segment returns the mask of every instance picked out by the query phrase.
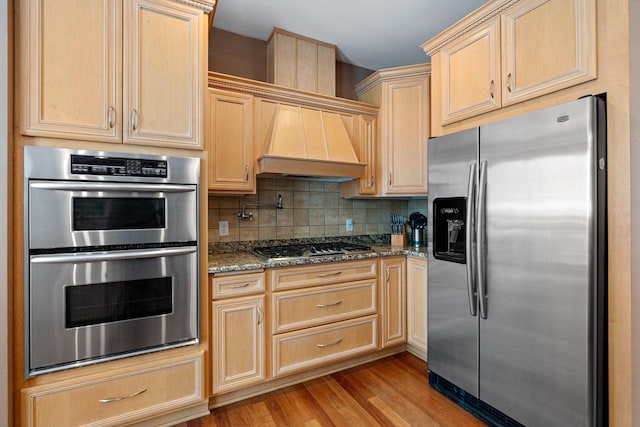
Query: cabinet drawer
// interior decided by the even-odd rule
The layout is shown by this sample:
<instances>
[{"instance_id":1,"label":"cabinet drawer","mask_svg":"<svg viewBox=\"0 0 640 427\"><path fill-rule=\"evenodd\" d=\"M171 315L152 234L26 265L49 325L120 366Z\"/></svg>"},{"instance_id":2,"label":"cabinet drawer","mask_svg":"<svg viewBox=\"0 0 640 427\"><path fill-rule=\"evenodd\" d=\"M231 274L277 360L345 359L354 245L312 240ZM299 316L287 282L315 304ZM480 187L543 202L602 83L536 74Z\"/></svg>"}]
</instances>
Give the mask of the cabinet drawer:
<instances>
[{"instance_id":1,"label":"cabinet drawer","mask_svg":"<svg viewBox=\"0 0 640 427\"><path fill-rule=\"evenodd\" d=\"M203 352L196 356L178 358L161 365L148 365L133 372L123 373L80 383L64 383L31 388L23 390L24 425L33 426L97 425L102 426L120 425L201 403L205 397L203 393Z\"/></svg>"},{"instance_id":2,"label":"cabinet drawer","mask_svg":"<svg viewBox=\"0 0 640 427\"><path fill-rule=\"evenodd\" d=\"M272 297L272 305L274 312L272 319L272 327L273 333L278 333L298 329L370 314L375 314L377 309L376 299L376 279L342 284L329 285L315 288L274 293Z\"/></svg>"},{"instance_id":3,"label":"cabinet drawer","mask_svg":"<svg viewBox=\"0 0 640 427\"><path fill-rule=\"evenodd\" d=\"M355 261L342 263L322 264L310 266L279 269L275 269L271 271L271 282L273 291L315 286L333 283L354 281L373 278L377 276L376 263L376 259L371 260Z\"/></svg>"},{"instance_id":4,"label":"cabinet drawer","mask_svg":"<svg viewBox=\"0 0 640 427\"><path fill-rule=\"evenodd\" d=\"M275 377L321 365L376 350L378 346L377 335L377 315L372 315L367 317L350 320L328 325L278 335L273 337L273 350L272 358L273 376Z\"/></svg>"},{"instance_id":5,"label":"cabinet drawer","mask_svg":"<svg viewBox=\"0 0 640 427\"><path fill-rule=\"evenodd\" d=\"M260 272L256 273L225 275L221 276L215 275L211 277L211 294L213 299L225 298L261 292L264 292L265 288L265 276L264 272Z\"/></svg>"}]
</instances>

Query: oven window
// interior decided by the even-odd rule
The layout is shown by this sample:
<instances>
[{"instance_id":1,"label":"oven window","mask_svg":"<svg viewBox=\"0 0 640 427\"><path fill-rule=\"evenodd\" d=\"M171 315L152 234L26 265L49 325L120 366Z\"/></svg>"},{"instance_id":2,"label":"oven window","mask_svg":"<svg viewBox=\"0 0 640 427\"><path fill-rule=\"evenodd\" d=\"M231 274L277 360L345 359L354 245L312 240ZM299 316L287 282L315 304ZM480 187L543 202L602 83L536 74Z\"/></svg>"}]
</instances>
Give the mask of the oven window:
<instances>
[{"instance_id":1,"label":"oven window","mask_svg":"<svg viewBox=\"0 0 640 427\"><path fill-rule=\"evenodd\" d=\"M164 228L166 219L164 198L108 198L73 198L73 227L75 231L92 230L152 229Z\"/></svg>"},{"instance_id":2,"label":"oven window","mask_svg":"<svg viewBox=\"0 0 640 427\"><path fill-rule=\"evenodd\" d=\"M161 277L159 278L113 282L65 287L65 327L70 328L166 314L172 313L172 282L171 277Z\"/></svg>"}]
</instances>

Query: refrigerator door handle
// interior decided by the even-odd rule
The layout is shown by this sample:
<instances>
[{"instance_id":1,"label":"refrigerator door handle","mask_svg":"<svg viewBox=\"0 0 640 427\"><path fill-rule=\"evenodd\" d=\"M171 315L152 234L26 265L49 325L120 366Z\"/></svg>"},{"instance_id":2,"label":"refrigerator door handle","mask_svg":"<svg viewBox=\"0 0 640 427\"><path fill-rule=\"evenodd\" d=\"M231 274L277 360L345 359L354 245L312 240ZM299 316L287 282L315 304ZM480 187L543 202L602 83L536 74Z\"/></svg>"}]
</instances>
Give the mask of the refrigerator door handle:
<instances>
[{"instance_id":1,"label":"refrigerator door handle","mask_svg":"<svg viewBox=\"0 0 640 427\"><path fill-rule=\"evenodd\" d=\"M470 165L469 172L467 197L465 239L466 267L466 272L469 304L470 316L477 316L477 297L475 259L476 254L474 249L473 240L475 206L476 170L476 164L475 162Z\"/></svg>"},{"instance_id":2,"label":"refrigerator door handle","mask_svg":"<svg viewBox=\"0 0 640 427\"><path fill-rule=\"evenodd\" d=\"M485 213L486 191L486 175L487 161L482 161L480 167L480 172L478 188L477 214L476 227L476 242L477 246L476 250L477 258L477 288L480 304L480 314L483 319L487 319L487 302L486 277L485 265L486 267L485 240L485 233L486 217Z\"/></svg>"}]
</instances>

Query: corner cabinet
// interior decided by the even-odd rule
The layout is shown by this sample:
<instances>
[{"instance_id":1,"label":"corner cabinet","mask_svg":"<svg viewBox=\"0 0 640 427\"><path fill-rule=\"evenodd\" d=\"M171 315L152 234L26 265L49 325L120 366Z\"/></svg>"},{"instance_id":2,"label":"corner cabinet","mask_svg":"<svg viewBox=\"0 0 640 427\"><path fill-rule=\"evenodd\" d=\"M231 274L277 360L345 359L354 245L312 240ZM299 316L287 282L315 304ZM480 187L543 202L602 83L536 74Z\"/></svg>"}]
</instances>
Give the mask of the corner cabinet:
<instances>
[{"instance_id":1,"label":"corner cabinet","mask_svg":"<svg viewBox=\"0 0 640 427\"><path fill-rule=\"evenodd\" d=\"M209 162L209 174L208 190L212 192L254 194L256 189L256 180L253 154L253 96L235 92L209 88L208 93L208 117L205 135Z\"/></svg>"},{"instance_id":2,"label":"corner cabinet","mask_svg":"<svg viewBox=\"0 0 640 427\"><path fill-rule=\"evenodd\" d=\"M399 257L381 258L380 263L381 278L380 283L381 315L381 324L382 334L381 343L383 348L400 344L406 343L407 338L406 319L406 309L407 301L406 288L407 284L406 273L406 256Z\"/></svg>"},{"instance_id":3,"label":"corner cabinet","mask_svg":"<svg viewBox=\"0 0 640 427\"><path fill-rule=\"evenodd\" d=\"M596 78L596 0L492 0L423 45L425 52L432 57L434 91L439 93L434 98L434 121L443 126L585 82Z\"/></svg>"},{"instance_id":4,"label":"corner cabinet","mask_svg":"<svg viewBox=\"0 0 640 427\"><path fill-rule=\"evenodd\" d=\"M18 39L20 94L18 101L22 135L76 139L92 141L167 146L202 149L202 117L206 84L207 20L204 13L212 10L213 2L202 1L138 0L104 0L100 1L64 0L53 2L26 0L19 3L20 34Z\"/></svg>"},{"instance_id":5,"label":"corner cabinet","mask_svg":"<svg viewBox=\"0 0 640 427\"><path fill-rule=\"evenodd\" d=\"M430 100L429 96L430 64L417 65L379 70L356 86L359 100L380 107L378 121L363 116L364 129L360 131L359 145L361 160L367 162L368 171L359 180L341 184L341 193L343 197L375 196L427 196L427 142L429 135ZM368 151L372 145L376 149Z\"/></svg>"}]
</instances>

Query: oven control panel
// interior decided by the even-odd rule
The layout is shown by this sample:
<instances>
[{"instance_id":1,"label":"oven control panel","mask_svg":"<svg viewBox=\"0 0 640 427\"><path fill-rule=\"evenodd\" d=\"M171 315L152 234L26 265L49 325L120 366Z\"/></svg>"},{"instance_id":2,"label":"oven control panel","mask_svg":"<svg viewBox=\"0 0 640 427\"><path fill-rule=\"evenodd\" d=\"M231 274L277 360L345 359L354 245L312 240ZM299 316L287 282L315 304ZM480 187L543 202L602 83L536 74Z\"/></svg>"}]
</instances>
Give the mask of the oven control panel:
<instances>
[{"instance_id":1,"label":"oven control panel","mask_svg":"<svg viewBox=\"0 0 640 427\"><path fill-rule=\"evenodd\" d=\"M77 155L71 155L71 174L107 175L108 176L131 176L148 177L167 178L168 167L166 160L144 159L93 156Z\"/></svg>"}]
</instances>

